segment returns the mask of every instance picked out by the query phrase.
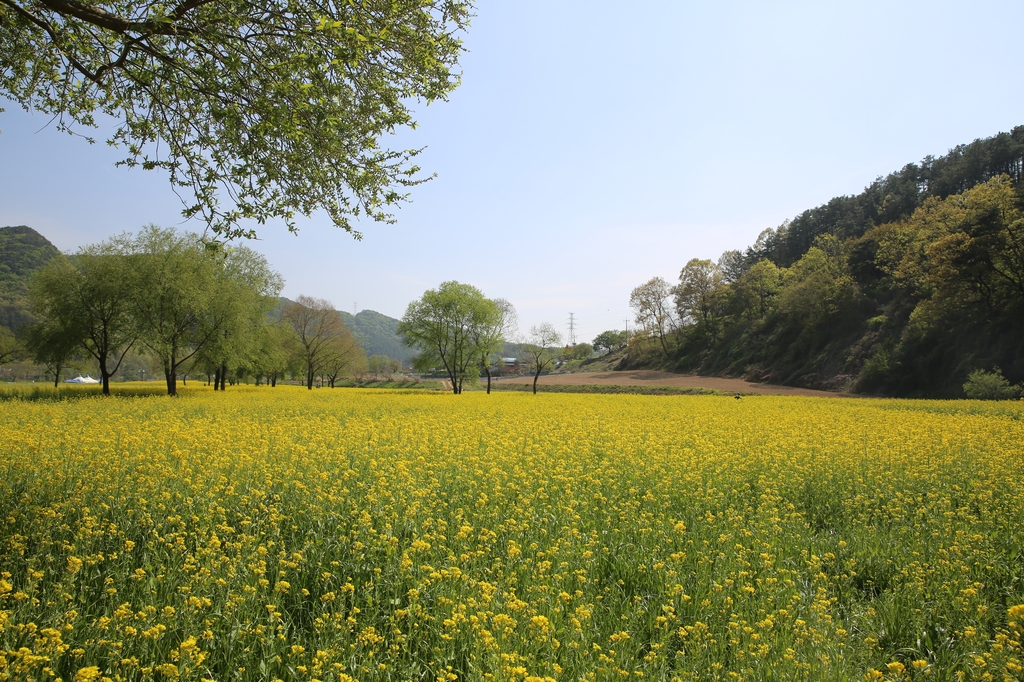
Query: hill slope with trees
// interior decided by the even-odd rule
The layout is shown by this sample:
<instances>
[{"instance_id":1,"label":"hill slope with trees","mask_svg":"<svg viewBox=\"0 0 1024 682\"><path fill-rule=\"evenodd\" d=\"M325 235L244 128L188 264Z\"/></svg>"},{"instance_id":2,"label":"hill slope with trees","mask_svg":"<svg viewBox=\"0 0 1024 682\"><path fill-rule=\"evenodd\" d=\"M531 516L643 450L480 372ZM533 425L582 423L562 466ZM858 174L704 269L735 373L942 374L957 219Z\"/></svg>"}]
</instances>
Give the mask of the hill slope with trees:
<instances>
[{"instance_id":1,"label":"hill slope with trees","mask_svg":"<svg viewBox=\"0 0 1024 682\"><path fill-rule=\"evenodd\" d=\"M344 311L337 311L344 323L351 332L366 356L383 355L399 360L403 363L408 363L416 353L403 344L397 332L399 320L372 310L363 310L354 315ZM279 306L271 315L280 316L282 309L293 301L281 296Z\"/></svg>"},{"instance_id":2,"label":"hill slope with trees","mask_svg":"<svg viewBox=\"0 0 1024 682\"><path fill-rule=\"evenodd\" d=\"M752 247L724 253L718 261L694 259L685 264L675 285L657 277L635 289L631 298L638 325L623 364L628 367L654 366L814 388L839 389L886 395L960 396L965 379L976 370L996 370L1012 382L1024 381L1024 197L1020 185L1024 160L1024 126L955 148L940 158L929 157L874 182L858 195L838 197L761 234Z\"/></svg>"},{"instance_id":3,"label":"hill slope with trees","mask_svg":"<svg viewBox=\"0 0 1024 682\"><path fill-rule=\"evenodd\" d=\"M416 353L412 350L405 346L398 335L399 320L372 310L363 310L354 315L343 311L339 311L344 322L352 331L367 357L378 355L384 355L407 364Z\"/></svg>"},{"instance_id":4,"label":"hill slope with trees","mask_svg":"<svg viewBox=\"0 0 1024 682\"><path fill-rule=\"evenodd\" d=\"M0 325L12 331L18 331L31 319L27 312L28 282L30 276L61 252L42 235L32 228L25 226L0 227Z\"/></svg>"}]
</instances>

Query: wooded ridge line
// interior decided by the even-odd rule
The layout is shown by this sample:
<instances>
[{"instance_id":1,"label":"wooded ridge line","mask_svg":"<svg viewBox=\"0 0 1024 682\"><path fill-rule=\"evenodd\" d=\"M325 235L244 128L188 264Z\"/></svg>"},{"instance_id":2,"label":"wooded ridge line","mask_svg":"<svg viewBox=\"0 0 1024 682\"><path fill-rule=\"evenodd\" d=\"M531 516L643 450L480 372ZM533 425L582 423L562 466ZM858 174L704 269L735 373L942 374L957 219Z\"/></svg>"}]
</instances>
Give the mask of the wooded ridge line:
<instances>
[{"instance_id":1,"label":"wooded ridge line","mask_svg":"<svg viewBox=\"0 0 1024 682\"><path fill-rule=\"evenodd\" d=\"M1024 126L957 147L941 158L930 157L874 181L858 195L837 197L763 232L749 248L724 252L718 261L691 259L682 269L676 285L657 277L634 289L630 300L639 324L621 366L661 368L797 386L900 396L962 396L965 379L978 369L1005 375L1010 382L1024 381L1024 195L1020 188L1024 164Z\"/></svg>"}]
</instances>

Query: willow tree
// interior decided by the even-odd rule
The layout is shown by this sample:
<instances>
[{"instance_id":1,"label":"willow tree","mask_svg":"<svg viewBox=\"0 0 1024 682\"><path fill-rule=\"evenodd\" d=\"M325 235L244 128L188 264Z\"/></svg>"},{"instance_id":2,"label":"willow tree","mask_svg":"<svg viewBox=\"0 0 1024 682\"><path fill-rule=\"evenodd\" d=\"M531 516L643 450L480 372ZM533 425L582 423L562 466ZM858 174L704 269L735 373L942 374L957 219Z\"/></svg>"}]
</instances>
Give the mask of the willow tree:
<instances>
[{"instance_id":1,"label":"willow tree","mask_svg":"<svg viewBox=\"0 0 1024 682\"><path fill-rule=\"evenodd\" d=\"M281 279L269 267L263 257L249 250L227 252L203 242L199 236L151 226L142 231L132 242L127 273L134 291L131 297L132 311L141 341L162 359L169 395L176 395L179 369L187 361L229 339L260 322L281 287Z\"/></svg>"},{"instance_id":2,"label":"willow tree","mask_svg":"<svg viewBox=\"0 0 1024 682\"><path fill-rule=\"evenodd\" d=\"M453 281L443 283L435 290L429 290L418 300L410 303L398 327L398 334L407 346L419 350L420 354L416 361L421 368L442 366L449 379L453 393L460 394L467 378L476 378L482 354L489 352L492 336L482 331L486 328L500 329L502 311L497 302L487 299L477 287Z\"/></svg>"},{"instance_id":3,"label":"willow tree","mask_svg":"<svg viewBox=\"0 0 1024 682\"><path fill-rule=\"evenodd\" d=\"M211 370L215 378L214 390L225 390L229 368L243 367L251 364L255 356L264 351L264 329L270 324L266 316L278 302L277 295L283 286L282 277L271 269L264 256L244 246L237 246L220 250L214 249L214 294L205 312L206 325L216 330L200 354L201 364Z\"/></svg>"},{"instance_id":4,"label":"willow tree","mask_svg":"<svg viewBox=\"0 0 1024 682\"><path fill-rule=\"evenodd\" d=\"M358 2L325 2L318 0L96 0L0 0L0 96L53 117L59 130L78 131L96 126L97 112L113 117L114 125L108 141L126 153L119 165L164 171L183 201L185 217L201 216L215 232L227 237L255 235L239 221L281 219L294 231L295 217L323 209L339 227L352 231L351 218L362 215L381 222L392 219L388 209L405 199L405 188L423 181L411 161L419 150L394 151L381 147L380 138L403 127L415 127L410 105L444 98L458 85L457 61L463 49L459 37L473 9L464 0L362 0Z\"/></svg>"},{"instance_id":5,"label":"willow tree","mask_svg":"<svg viewBox=\"0 0 1024 682\"><path fill-rule=\"evenodd\" d=\"M491 364L500 357L500 353L506 341L515 335L518 325L518 318L514 307L508 300L498 298L492 301L494 308L481 317L478 322L471 329L472 338L478 354L481 370L485 373L487 381L486 392L490 394L492 385Z\"/></svg>"},{"instance_id":6,"label":"willow tree","mask_svg":"<svg viewBox=\"0 0 1024 682\"><path fill-rule=\"evenodd\" d=\"M307 388L312 390L315 376L338 356L340 347L349 347L343 340L352 337L340 315L330 301L301 295L296 301L287 303L282 312L282 318L293 330L297 341L296 348L299 360L303 366Z\"/></svg>"},{"instance_id":7,"label":"willow tree","mask_svg":"<svg viewBox=\"0 0 1024 682\"><path fill-rule=\"evenodd\" d=\"M109 395L109 381L138 337L138 330L132 312L133 296L137 290L132 283L127 264L127 254L130 247L127 236L123 235L97 245L85 247L71 257L57 256L33 276L30 286L30 306L37 319L28 336L31 353L38 361L51 361L71 355L73 347L81 348L98 363L103 393Z\"/></svg>"}]
</instances>

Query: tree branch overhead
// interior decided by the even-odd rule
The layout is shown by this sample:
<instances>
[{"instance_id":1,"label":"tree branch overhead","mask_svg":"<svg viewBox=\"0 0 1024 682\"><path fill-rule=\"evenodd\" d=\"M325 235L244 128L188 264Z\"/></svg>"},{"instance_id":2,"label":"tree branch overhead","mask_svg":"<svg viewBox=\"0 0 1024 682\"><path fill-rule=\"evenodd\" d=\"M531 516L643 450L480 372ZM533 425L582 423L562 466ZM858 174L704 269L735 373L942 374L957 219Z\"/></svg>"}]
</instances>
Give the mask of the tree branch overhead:
<instances>
[{"instance_id":1,"label":"tree branch overhead","mask_svg":"<svg viewBox=\"0 0 1024 682\"><path fill-rule=\"evenodd\" d=\"M458 85L457 62L463 48L457 36L467 26L472 5L462 1L369 0L359 3L324 3L301 0L278 0L257 4L242 0L187 0L175 3L124 1L88 3L71 0L0 0L0 93L29 109L57 116L59 130L96 126L95 112L113 115L117 126L108 141L128 151L121 164L163 170L183 199L185 217L201 217L213 231L225 237L254 236L241 222L281 220L294 232L296 216L324 210L336 225L355 234L353 220L393 221L392 208L406 200L406 188L426 180L411 161L420 150L389 150L380 146L381 135L414 124L409 102L442 99ZM158 158L153 152L158 145L167 151Z\"/></svg>"}]
</instances>

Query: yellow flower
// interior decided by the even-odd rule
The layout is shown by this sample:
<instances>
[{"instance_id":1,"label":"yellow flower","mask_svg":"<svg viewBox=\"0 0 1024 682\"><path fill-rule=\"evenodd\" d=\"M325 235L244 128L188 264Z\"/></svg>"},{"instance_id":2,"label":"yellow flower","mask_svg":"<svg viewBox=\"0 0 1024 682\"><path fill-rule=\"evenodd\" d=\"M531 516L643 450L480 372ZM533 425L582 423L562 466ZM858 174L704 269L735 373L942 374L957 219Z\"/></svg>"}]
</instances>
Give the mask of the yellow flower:
<instances>
[{"instance_id":1,"label":"yellow flower","mask_svg":"<svg viewBox=\"0 0 1024 682\"><path fill-rule=\"evenodd\" d=\"M1018 604L1010 607L1007 611L1008 620L1012 625L1012 627L1017 627L1024 630L1024 604Z\"/></svg>"},{"instance_id":2,"label":"yellow flower","mask_svg":"<svg viewBox=\"0 0 1024 682\"><path fill-rule=\"evenodd\" d=\"M14 577L0 565L0 640L12 643L1 665L10 679L52 679L46 665L85 665L96 650L127 679L196 679L208 674L201 659L236 661L221 679L259 677L260 662L282 675L289 665L305 680L398 677L410 651L433 663L423 677L449 682L459 669L438 662L466 658L490 681L563 676L553 661L573 661L579 679L653 679L670 666L729 679L728 671L773 667L782 677L836 677L854 661L878 660L886 615L870 607L846 609L836 596L861 589L907 604L899 618L918 618L923 594L939 595L951 605L952 651L979 678L1019 677L1024 607L998 601L1014 578L1012 554L987 529L1014 527L1024 500L1019 444L1024 441L1024 405L782 397L659 396L495 393L469 392L457 397L436 393L234 385L223 393L190 383L177 401L154 397L2 402L0 431L6 475L0 477L0 499L14 499L0 518L0 548L21 572ZM867 680L923 678L937 674L924 659L878 665ZM66 571L49 570L48 554L67 557ZM985 565L985 584L964 580Z\"/></svg>"},{"instance_id":3,"label":"yellow flower","mask_svg":"<svg viewBox=\"0 0 1024 682\"><path fill-rule=\"evenodd\" d=\"M167 663L156 666L155 670L164 676L171 679L177 679L179 675L179 670L177 666L171 663Z\"/></svg>"},{"instance_id":4,"label":"yellow flower","mask_svg":"<svg viewBox=\"0 0 1024 682\"><path fill-rule=\"evenodd\" d=\"M100 679L102 674L98 666L90 666L88 667L82 668L77 671L75 677L75 682L93 682Z\"/></svg>"}]
</instances>

